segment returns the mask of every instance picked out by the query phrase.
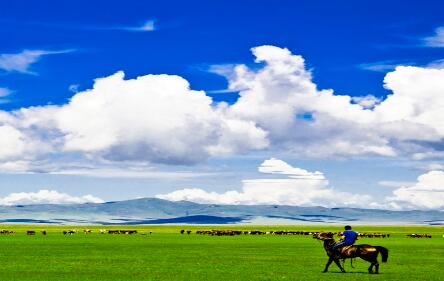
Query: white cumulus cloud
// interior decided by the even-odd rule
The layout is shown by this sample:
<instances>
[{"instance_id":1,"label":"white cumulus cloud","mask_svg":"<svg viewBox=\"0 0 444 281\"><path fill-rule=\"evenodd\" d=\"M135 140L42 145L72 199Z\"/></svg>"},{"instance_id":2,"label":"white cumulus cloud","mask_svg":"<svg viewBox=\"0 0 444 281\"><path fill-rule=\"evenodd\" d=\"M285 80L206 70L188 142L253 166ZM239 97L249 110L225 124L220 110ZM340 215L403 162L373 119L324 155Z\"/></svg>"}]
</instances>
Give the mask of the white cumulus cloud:
<instances>
[{"instance_id":1,"label":"white cumulus cloud","mask_svg":"<svg viewBox=\"0 0 444 281\"><path fill-rule=\"evenodd\" d=\"M281 151L296 156L325 158L333 156L348 157L363 155L381 155L386 157L407 156L416 159L444 156L444 96L444 69L400 66L385 76L384 85L392 93L382 100L371 95L359 98L335 93L332 89L320 90L312 80L312 74L306 67L302 56L292 54L288 49L271 46L261 46L251 49L259 67L225 65L219 72L227 77L230 89L239 90L240 97L234 104L216 103L203 91L193 90L186 79L173 75L146 75L126 80L122 71L107 77L96 79L93 88L75 93L68 103L56 106L39 106L10 111L0 111L0 129L3 133L1 141L4 148L0 148L0 159L11 161L23 161L48 160L55 156L77 154L93 161L106 159L114 162L135 161L147 163L192 164L202 162L213 156L232 155L259 150ZM18 71L28 71L29 62L43 53L31 54L22 64L4 63L12 60L10 56L3 57L3 66ZM30 166L17 164L14 168Z\"/></svg>"},{"instance_id":2,"label":"white cumulus cloud","mask_svg":"<svg viewBox=\"0 0 444 281\"><path fill-rule=\"evenodd\" d=\"M408 185L400 187L394 190L392 195L387 197L385 204L389 207L396 209L444 209L444 171L434 170L436 171L430 171L419 176L416 183L412 185Z\"/></svg>"},{"instance_id":3,"label":"white cumulus cloud","mask_svg":"<svg viewBox=\"0 0 444 281\"><path fill-rule=\"evenodd\" d=\"M380 100L372 96L361 98L336 94L331 90L318 90L317 85L313 83L310 71L305 68L304 60L301 56L293 55L289 50L272 46L261 46L252 49L257 61L265 65L258 69L252 69L244 65L239 65L234 68L234 74L229 77L230 88L242 89L239 100L226 110L226 114L233 118L252 121L260 128L267 132L272 147L286 150L292 153L317 157L372 154L390 156L419 154L428 157L441 153L444 136L443 123L439 121L444 118L442 108L444 101L442 93L444 89L444 70L406 66L399 66L393 71L387 74L384 80L384 86L393 92L386 99ZM310 120L296 117L310 114Z\"/></svg>"},{"instance_id":4,"label":"white cumulus cloud","mask_svg":"<svg viewBox=\"0 0 444 281\"><path fill-rule=\"evenodd\" d=\"M324 174L318 171L314 172L310 172L304 169L294 167L290 165L284 161L274 158L266 160L259 166L258 171L262 173L277 174L286 175L292 178L306 179L321 180L325 180Z\"/></svg>"},{"instance_id":5,"label":"white cumulus cloud","mask_svg":"<svg viewBox=\"0 0 444 281\"><path fill-rule=\"evenodd\" d=\"M361 206L370 202L371 197L367 195L357 195L339 191L330 187L328 181L321 172L311 172L292 166L281 160L273 158L263 162L259 168L260 172L268 174L279 174L288 176L284 178L269 178L242 180L242 191L233 190L222 193L212 192L197 188L188 188L176 191L166 194L160 194L155 197L163 199L175 201L184 200L201 203L232 204L267 204L286 205L313 206L317 205L330 207L339 206Z\"/></svg>"},{"instance_id":6,"label":"white cumulus cloud","mask_svg":"<svg viewBox=\"0 0 444 281\"><path fill-rule=\"evenodd\" d=\"M96 80L93 89L76 94L67 105L61 107L55 115L58 129L63 133L64 150L98 154L102 157L113 160L141 160L172 164L186 164L200 162L215 153L234 153L251 149L260 149L267 146L266 133L257 127L252 122L227 118L216 108L212 107L212 100L202 91L191 90L187 81L179 76L165 75L148 75L125 81L123 72L119 72L112 76Z\"/></svg>"},{"instance_id":7,"label":"white cumulus cloud","mask_svg":"<svg viewBox=\"0 0 444 281\"><path fill-rule=\"evenodd\" d=\"M24 192L12 193L4 197L0 197L0 205L10 205L45 204L69 204L92 203L102 203L105 202L101 199L91 195L77 196L73 196L65 193L61 193L57 191L53 190L48 190L44 189L37 192Z\"/></svg>"},{"instance_id":8,"label":"white cumulus cloud","mask_svg":"<svg viewBox=\"0 0 444 281\"><path fill-rule=\"evenodd\" d=\"M0 160L10 158L21 155L24 152L26 144L25 138L21 132L13 127L8 125L0 125Z\"/></svg>"}]
</instances>

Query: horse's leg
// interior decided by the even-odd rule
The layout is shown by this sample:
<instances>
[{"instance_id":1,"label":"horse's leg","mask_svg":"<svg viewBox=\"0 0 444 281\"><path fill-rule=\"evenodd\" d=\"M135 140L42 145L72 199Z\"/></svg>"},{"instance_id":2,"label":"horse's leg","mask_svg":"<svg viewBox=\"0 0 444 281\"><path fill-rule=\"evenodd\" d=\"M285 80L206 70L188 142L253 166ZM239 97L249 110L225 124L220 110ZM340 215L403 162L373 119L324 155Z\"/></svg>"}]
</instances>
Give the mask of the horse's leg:
<instances>
[{"instance_id":1,"label":"horse's leg","mask_svg":"<svg viewBox=\"0 0 444 281\"><path fill-rule=\"evenodd\" d=\"M373 255L363 255L365 256L360 256L360 258L371 263L370 268L369 266L368 271L371 275L373 272L373 265L374 267L377 263L379 268L379 264L377 262L377 257ZM378 270L377 268L376 270Z\"/></svg>"},{"instance_id":2,"label":"horse's leg","mask_svg":"<svg viewBox=\"0 0 444 281\"><path fill-rule=\"evenodd\" d=\"M341 265L339 259L334 259L334 261L339 268L340 268L341 272L345 273L345 271L343 267Z\"/></svg>"},{"instance_id":3,"label":"horse's leg","mask_svg":"<svg viewBox=\"0 0 444 281\"><path fill-rule=\"evenodd\" d=\"M378 274L379 272L379 263L376 261L374 265L375 265L375 274Z\"/></svg>"},{"instance_id":4,"label":"horse's leg","mask_svg":"<svg viewBox=\"0 0 444 281\"><path fill-rule=\"evenodd\" d=\"M325 264L325 268L323 272L325 272L323 273L327 272L330 265L333 261L333 260L330 256L329 259L326 265Z\"/></svg>"}]
</instances>

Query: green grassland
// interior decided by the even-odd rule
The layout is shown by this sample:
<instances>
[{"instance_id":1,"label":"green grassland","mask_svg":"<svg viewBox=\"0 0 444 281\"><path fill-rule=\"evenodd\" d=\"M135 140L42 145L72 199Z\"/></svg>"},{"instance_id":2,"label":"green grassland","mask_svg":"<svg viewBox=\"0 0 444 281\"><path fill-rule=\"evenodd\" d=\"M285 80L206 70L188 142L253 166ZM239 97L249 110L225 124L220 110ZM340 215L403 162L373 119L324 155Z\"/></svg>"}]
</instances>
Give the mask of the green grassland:
<instances>
[{"instance_id":1,"label":"green grassland","mask_svg":"<svg viewBox=\"0 0 444 281\"><path fill-rule=\"evenodd\" d=\"M214 229L338 231L342 228L338 226L158 226L56 226L2 225L0 229L13 229L17 233L12 235L0 235L0 280L173 280L363 280L444 280L444 227L356 226L356 230L362 232L382 232L391 234L391 238L361 238L358 243L386 246L390 251L388 263L381 264L379 276L367 274L368 263L359 259L354 260L354 268L351 269L349 259L345 265L347 272L343 275L333 263L329 273L321 273L327 259L321 242L308 236L245 235L237 236L208 236L193 234L179 234L180 229L193 230ZM138 229L139 235L121 235L99 234L97 229ZM61 231L68 229L93 229L93 234L62 235ZM406 233L429 233L433 235L431 239L406 238ZM25 235L27 229L39 231L43 229L49 233L45 236L39 233L34 236Z\"/></svg>"}]
</instances>

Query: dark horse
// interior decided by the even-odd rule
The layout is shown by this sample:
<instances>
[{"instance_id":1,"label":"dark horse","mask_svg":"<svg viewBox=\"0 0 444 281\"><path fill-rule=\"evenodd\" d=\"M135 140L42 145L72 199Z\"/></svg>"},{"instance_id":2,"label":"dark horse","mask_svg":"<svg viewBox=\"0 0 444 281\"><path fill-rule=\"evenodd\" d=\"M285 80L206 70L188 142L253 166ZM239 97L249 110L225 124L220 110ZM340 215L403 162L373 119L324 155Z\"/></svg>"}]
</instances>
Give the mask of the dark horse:
<instances>
[{"instance_id":1,"label":"dark horse","mask_svg":"<svg viewBox=\"0 0 444 281\"><path fill-rule=\"evenodd\" d=\"M314 238L324 241L324 248L329 258L327 263L323 272L327 272L330 264L334 261L341 271L345 273L344 269L341 265L339 260L341 259L354 258L359 257L362 259L371 263L370 267L368 269L369 273L379 273L379 264L377 260L378 253L381 253L382 258L382 262L387 262L388 256L388 249L381 246L372 246L367 244L347 246L340 249L340 255L334 252L332 252L331 247L336 243L333 238L333 233L321 233L314 235ZM375 267L375 272L373 272L373 267Z\"/></svg>"}]
</instances>

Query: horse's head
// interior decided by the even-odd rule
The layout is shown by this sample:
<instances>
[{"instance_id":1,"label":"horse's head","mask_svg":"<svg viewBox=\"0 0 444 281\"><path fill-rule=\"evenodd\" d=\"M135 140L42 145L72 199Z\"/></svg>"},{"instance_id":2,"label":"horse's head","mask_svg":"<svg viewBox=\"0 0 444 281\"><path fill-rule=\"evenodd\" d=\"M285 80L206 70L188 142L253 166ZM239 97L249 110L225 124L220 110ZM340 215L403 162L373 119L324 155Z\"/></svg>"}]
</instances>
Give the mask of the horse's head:
<instances>
[{"instance_id":1,"label":"horse's head","mask_svg":"<svg viewBox=\"0 0 444 281\"><path fill-rule=\"evenodd\" d=\"M322 233L318 233L313 236L313 238L320 240L324 240L322 241L328 240L332 240L333 238L333 233L329 232L330 233L320 232Z\"/></svg>"}]
</instances>

